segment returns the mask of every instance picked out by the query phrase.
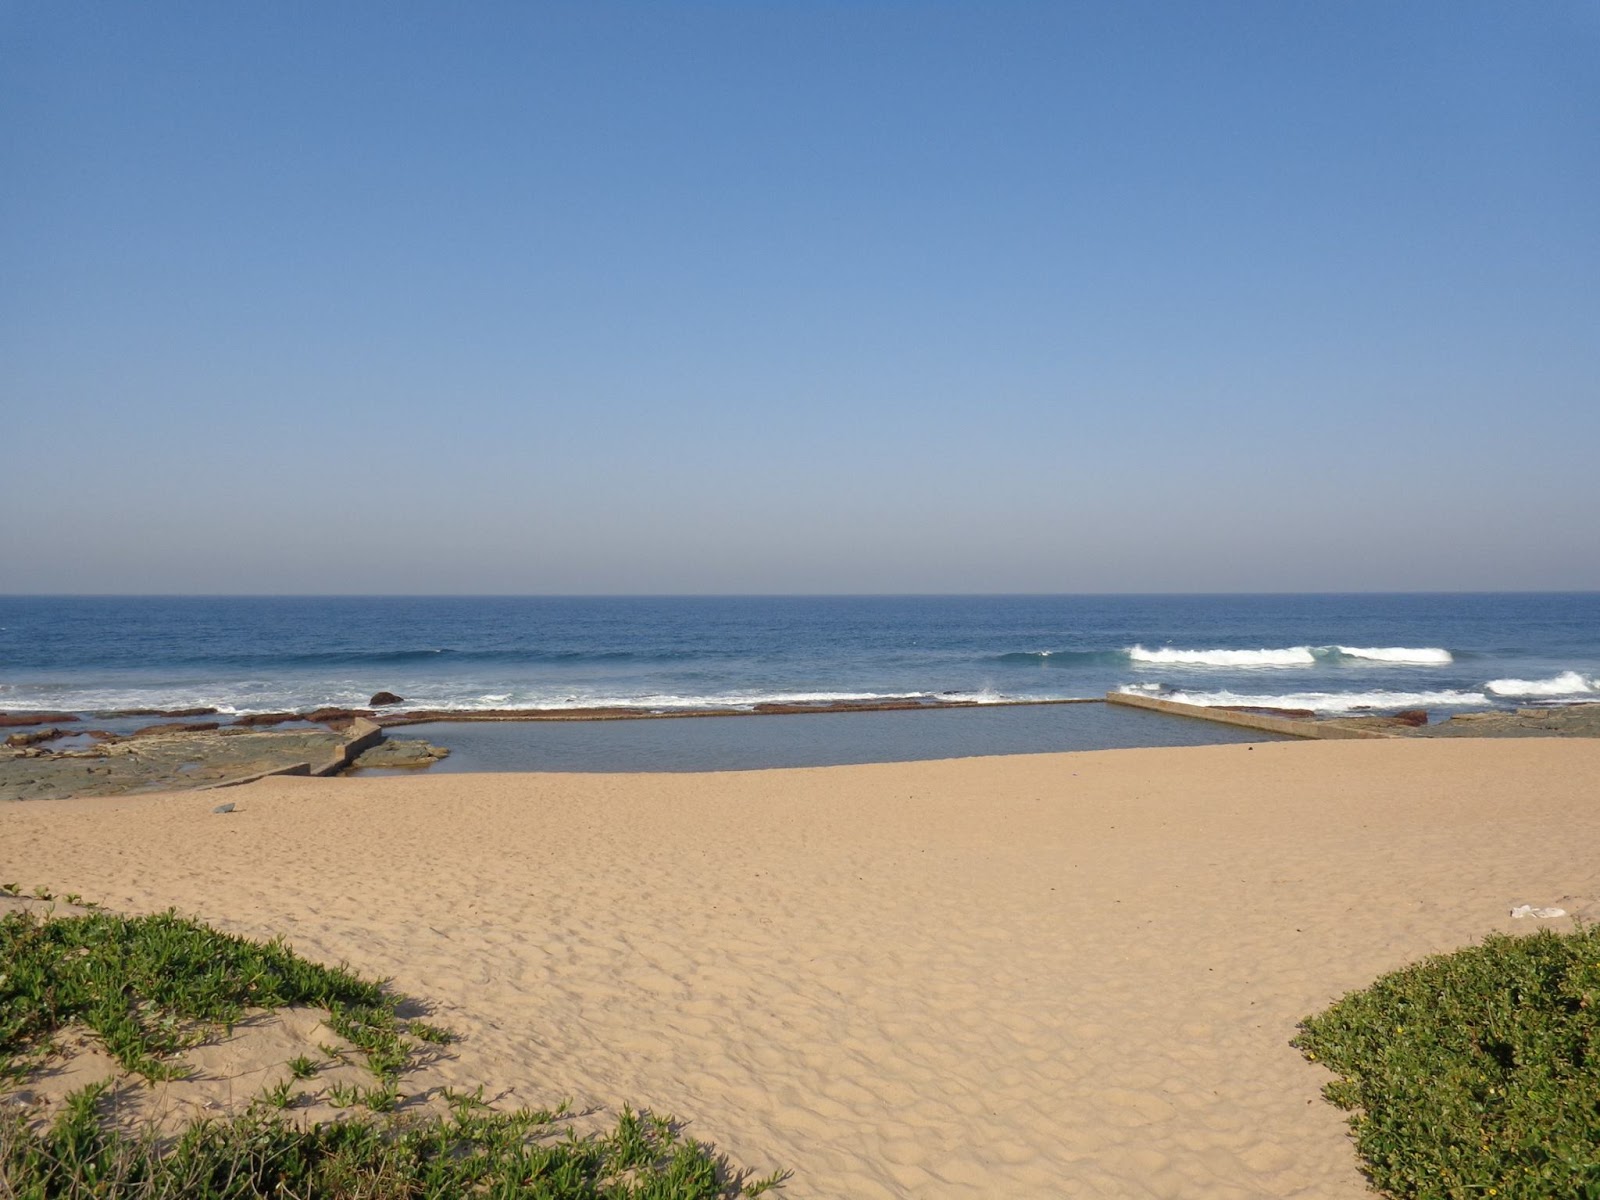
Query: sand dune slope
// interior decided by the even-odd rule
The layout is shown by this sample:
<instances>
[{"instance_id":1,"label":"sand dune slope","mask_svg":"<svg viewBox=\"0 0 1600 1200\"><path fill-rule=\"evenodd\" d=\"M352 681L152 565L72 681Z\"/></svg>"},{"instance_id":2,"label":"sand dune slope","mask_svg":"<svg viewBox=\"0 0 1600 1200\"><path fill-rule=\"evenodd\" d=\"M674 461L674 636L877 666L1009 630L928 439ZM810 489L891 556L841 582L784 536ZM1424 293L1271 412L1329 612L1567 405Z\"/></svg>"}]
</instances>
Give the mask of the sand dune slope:
<instances>
[{"instance_id":1,"label":"sand dune slope","mask_svg":"<svg viewBox=\"0 0 1600 1200\"><path fill-rule=\"evenodd\" d=\"M0 807L0 879L71 889L129 911L174 906L228 929L259 935L284 932L301 952L393 978L402 991L437 1002L440 1020L468 1036L443 1078L487 1083L514 1102L638 1103L673 1111L748 1167L793 1167L792 1197L1055 1196L1358 1197L1366 1192L1339 1115L1317 1097L1325 1076L1287 1045L1298 1019L1389 968L1508 928L1512 903L1558 904L1579 915L1599 913L1600 742L1353 742L1183 748L717 775L635 776L507 775L267 781L228 793L240 811L214 816L215 794L21 804Z\"/></svg>"}]
</instances>

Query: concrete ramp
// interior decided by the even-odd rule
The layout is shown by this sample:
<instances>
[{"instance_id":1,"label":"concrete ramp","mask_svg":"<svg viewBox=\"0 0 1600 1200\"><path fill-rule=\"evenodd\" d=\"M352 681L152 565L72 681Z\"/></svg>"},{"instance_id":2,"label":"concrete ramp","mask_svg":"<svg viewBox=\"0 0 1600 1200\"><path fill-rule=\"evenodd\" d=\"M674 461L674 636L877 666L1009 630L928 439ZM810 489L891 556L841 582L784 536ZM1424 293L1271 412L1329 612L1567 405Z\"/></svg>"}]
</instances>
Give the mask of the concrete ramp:
<instances>
[{"instance_id":1,"label":"concrete ramp","mask_svg":"<svg viewBox=\"0 0 1600 1200\"><path fill-rule=\"evenodd\" d=\"M1106 695L1106 702L1178 716L1278 734L1310 739L1386 739L1399 735L1377 730L1342 725L1337 722L1303 718L1287 717L1179 702L1123 692L1111 692Z\"/></svg>"}]
</instances>

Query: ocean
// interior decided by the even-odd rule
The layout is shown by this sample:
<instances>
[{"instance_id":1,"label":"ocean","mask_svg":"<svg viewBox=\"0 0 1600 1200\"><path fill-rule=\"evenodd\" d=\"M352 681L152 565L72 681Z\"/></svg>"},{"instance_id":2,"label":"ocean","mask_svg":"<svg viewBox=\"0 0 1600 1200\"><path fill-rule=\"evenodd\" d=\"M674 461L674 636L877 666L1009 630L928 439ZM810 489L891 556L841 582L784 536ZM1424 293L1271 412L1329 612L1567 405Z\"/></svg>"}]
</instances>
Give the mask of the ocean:
<instances>
[{"instance_id":1,"label":"ocean","mask_svg":"<svg viewBox=\"0 0 1600 1200\"><path fill-rule=\"evenodd\" d=\"M1600 699L1600 593L1494 594L794 597L0 597L0 710L70 710L89 715L115 709L209 707L236 714L364 704L379 689L398 693L411 708L457 710L640 707L664 712L893 699L1000 701L1097 697L1121 688L1199 703L1303 708L1326 714L1422 707L1436 713Z\"/></svg>"}]
</instances>

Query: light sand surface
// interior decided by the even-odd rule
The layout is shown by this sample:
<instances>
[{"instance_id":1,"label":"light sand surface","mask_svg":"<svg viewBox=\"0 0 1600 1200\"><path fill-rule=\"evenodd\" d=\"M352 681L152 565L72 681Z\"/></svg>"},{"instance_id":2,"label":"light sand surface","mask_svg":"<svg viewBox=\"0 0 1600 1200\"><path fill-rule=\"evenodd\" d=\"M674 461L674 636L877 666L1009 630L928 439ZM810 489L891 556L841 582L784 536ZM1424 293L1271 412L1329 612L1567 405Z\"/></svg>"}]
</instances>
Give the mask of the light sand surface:
<instances>
[{"instance_id":1,"label":"light sand surface","mask_svg":"<svg viewBox=\"0 0 1600 1200\"><path fill-rule=\"evenodd\" d=\"M641 1104L673 1112L746 1167L792 1167L791 1197L1361 1196L1366 1192L1340 1114L1318 1098L1326 1075L1287 1045L1299 1018L1413 959L1535 923L1507 917L1513 903L1556 904L1579 916L1600 914L1600 742L1528 740L1492 742L1340 742L1121 751L712 775L498 775L267 781L225 793L239 811L213 816L217 793L0 806L0 880L51 885L133 912L173 906L234 932L286 935L300 952L392 978L400 990L429 1001L466 1040L423 1082L477 1083L511 1103Z\"/></svg>"}]
</instances>

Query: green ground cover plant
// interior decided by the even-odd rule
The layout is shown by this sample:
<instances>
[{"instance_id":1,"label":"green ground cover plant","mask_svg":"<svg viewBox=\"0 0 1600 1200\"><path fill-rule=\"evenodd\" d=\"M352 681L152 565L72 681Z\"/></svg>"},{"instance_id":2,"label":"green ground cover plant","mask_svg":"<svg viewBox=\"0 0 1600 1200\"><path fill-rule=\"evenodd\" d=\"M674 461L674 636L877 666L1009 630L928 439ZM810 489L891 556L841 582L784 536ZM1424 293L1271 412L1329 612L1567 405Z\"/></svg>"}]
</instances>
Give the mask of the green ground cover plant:
<instances>
[{"instance_id":1,"label":"green ground cover plant","mask_svg":"<svg viewBox=\"0 0 1600 1200\"><path fill-rule=\"evenodd\" d=\"M264 943L227 935L171 913L129 918L102 912L60 918L23 910L0 916L0 1091L20 1081L48 1055L54 1037L70 1023L92 1029L124 1068L156 1081L181 1074L180 1051L243 1017L247 1009L307 1004L328 1009L330 1025L360 1049L378 1082L371 1088L346 1087L332 1100L363 1104L369 1111L307 1128L283 1114L293 1101L289 1080L266 1092L241 1116L195 1122L176 1135L130 1134L109 1124L102 1113L103 1083L75 1092L50 1127L37 1131L15 1106L0 1106L0 1200L403 1200L478 1196L500 1200L718 1200L759 1194L782 1185L784 1173L752 1180L733 1170L708 1146L685 1137L670 1118L625 1110L609 1132L581 1139L558 1122L563 1111L491 1111L476 1094L451 1094L449 1117L386 1117L400 1099L398 1077L424 1043L434 1048L452 1040L446 1029L397 1017L400 998L342 968L327 968L297 957L281 940ZM317 1064L304 1055L289 1063L293 1078L310 1078Z\"/></svg>"},{"instance_id":2,"label":"green ground cover plant","mask_svg":"<svg viewBox=\"0 0 1600 1200\"><path fill-rule=\"evenodd\" d=\"M344 969L326 967L298 957L280 941L263 943L225 934L169 913L130 918L103 912L56 918L22 910L0 916L0 1080L24 1072L60 1029L76 1021L91 1028L123 1067L152 1079L171 1077L173 1056L205 1035L208 1027L233 1025L250 1009L312 1004L330 1010L330 1026L360 1048L381 1080L392 1078L409 1058L409 1046L396 1013L396 999Z\"/></svg>"},{"instance_id":3,"label":"green ground cover plant","mask_svg":"<svg viewBox=\"0 0 1600 1200\"><path fill-rule=\"evenodd\" d=\"M1341 1076L1324 1089L1329 1101L1348 1111L1357 1148L1374 1186L1396 1197L1436 1200L1600 1200L1600 930L1580 928L1565 935L1544 931L1525 937L1491 936L1482 945L1434 958L1387 976L1304 1022L1294 1045Z\"/></svg>"}]
</instances>

